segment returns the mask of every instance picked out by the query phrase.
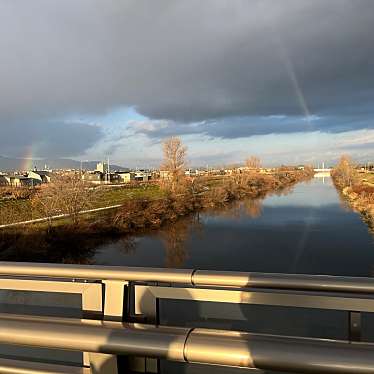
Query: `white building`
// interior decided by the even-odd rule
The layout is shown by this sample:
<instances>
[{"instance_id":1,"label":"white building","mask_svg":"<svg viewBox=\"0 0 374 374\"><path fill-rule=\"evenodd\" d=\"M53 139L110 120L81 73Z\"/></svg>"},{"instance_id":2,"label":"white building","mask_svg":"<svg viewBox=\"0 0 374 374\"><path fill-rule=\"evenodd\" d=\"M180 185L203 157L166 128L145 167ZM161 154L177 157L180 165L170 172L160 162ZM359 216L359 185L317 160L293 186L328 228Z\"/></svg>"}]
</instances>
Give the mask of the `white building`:
<instances>
[{"instance_id":1,"label":"white building","mask_svg":"<svg viewBox=\"0 0 374 374\"><path fill-rule=\"evenodd\" d=\"M108 164L104 162L100 162L98 163L97 163L96 167L96 171L98 171L104 174L108 172Z\"/></svg>"}]
</instances>

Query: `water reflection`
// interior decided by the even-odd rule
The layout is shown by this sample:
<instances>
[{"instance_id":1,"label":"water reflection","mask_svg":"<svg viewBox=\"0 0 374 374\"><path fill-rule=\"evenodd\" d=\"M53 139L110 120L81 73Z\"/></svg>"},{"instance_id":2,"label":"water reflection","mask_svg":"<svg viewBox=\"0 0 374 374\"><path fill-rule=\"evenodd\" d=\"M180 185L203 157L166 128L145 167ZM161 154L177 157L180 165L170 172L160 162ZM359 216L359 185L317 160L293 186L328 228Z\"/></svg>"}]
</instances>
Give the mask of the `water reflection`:
<instances>
[{"instance_id":1,"label":"water reflection","mask_svg":"<svg viewBox=\"0 0 374 374\"><path fill-rule=\"evenodd\" d=\"M235 202L225 207L185 217L159 230L132 237L110 237L98 234L88 235L84 232L69 232L65 234L40 236L31 230L16 230L10 233L0 232L0 260L97 264L137 266L180 267L246 271L320 273L336 275L373 275L374 261L373 228L365 224L357 213L352 210L336 191L330 180L315 179L312 181L300 184L292 189L268 196L263 199L249 199Z\"/></svg>"},{"instance_id":2,"label":"water reflection","mask_svg":"<svg viewBox=\"0 0 374 374\"><path fill-rule=\"evenodd\" d=\"M0 232L0 260L12 261L69 263L90 264L95 253L95 248L104 242L100 237L90 237L82 233L66 230L66 232L60 232L55 236L51 233L38 232L32 229L22 228L18 229Z\"/></svg>"},{"instance_id":3,"label":"water reflection","mask_svg":"<svg viewBox=\"0 0 374 374\"><path fill-rule=\"evenodd\" d=\"M88 238L83 235L65 237L59 242L26 233L15 235L11 238L2 237L0 241L0 259L14 260L88 263L134 266L177 267L223 270L324 274L360 276L370 276L374 274L374 251L373 238L359 216L339 196L329 180L322 179L300 184L292 189L262 199L237 201L227 207L186 217L160 230L137 236L107 239L97 236ZM165 308L161 305L163 324L239 330L263 333L272 333L346 339L347 314L340 312L298 309L238 304L182 302L175 300L165 300L169 304ZM0 297L22 305L35 303L39 305L43 300L22 296L13 296L3 293ZM205 373L206 367L199 371L190 366L172 368L173 364L167 363L165 372ZM234 373L230 368L213 368L216 373ZM67 305L66 299L53 299L53 304ZM77 300L71 300L71 306L75 306Z\"/></svg>"},{"instance_id":4,"label":"water reflection","mask_svg":"<svg viewBox=\"0 0 374 374\"><path fill-rule=\"evenodd\" d=\"M195 216L189 218L184 218L176 222L160 232L160 237L165 249L165 266L178 268L183 266L187 259L188 255L186 246L186 242L189 236L189 232L192 228L195 222Z\"/></svg>"},{"instance_id":5,"label":"water reflection","mask_svg":"<svg viewBox=\"0 0 374 374\"><path fill-rule=\"evenodd\" d=\"M257 218L262 214L262 197L257 199L248 199L239 201L235 201L224 207L209 210L203 214L203 218L208 215L213 217L214 216L224 217L228 219L239 220L246 217Z\"/></svg>"},{"instance_id":6,"label":"water reflection","mask_svg":"<svg viewBox=\"0 0 374 374\"><path fill-rule=\"evenodd\" d=\"M136 266L179 267L225 270L323 274L362 276L371 275L374 267L374 251L373 238L359 215L343 204L330 180L315 179L309 182L299 184L291 190L269 196L264 199L238 201L225 208L208 211L178 221L159 231L135 237L131 252L124 253L119 242L113 241L104 245L100 245L93 259L94 263Z\"/></svg>"}]
</instances>

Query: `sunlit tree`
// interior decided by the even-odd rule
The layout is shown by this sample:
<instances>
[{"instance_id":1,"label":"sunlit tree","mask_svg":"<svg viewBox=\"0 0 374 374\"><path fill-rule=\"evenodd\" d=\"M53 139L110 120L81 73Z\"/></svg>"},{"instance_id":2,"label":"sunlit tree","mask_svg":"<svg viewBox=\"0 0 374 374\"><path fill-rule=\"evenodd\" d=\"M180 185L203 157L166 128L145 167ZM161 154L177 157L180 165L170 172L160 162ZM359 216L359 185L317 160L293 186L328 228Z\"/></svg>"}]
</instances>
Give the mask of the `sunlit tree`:
<instances>
[{"instance_id":1,"label":"sunlit tree","mask_svg":"<svg viewBox=\"0 0 374 374\"><path fill-rule=\"evenodd\" d=\"M79 214L82 210L86 209L89 205L91 195L88 191L84 183L78 175L74 175L70 176L63 176L55 177L53 181L49 184L41 187L32 199L32 203L34 210L38 211L43 217L48 218L49 226L51 224L52 217L59 214L65 214L71 217L74 224L78 223Z\"/></svg>"},{"instance_id":2,"label":"sunlit tree","mask_svg":"<svg viewBox=\"0 0 374 374\"><path fill-rule=\"evenodd\" d=\"M356 182L357 178L357 173L355 169L355 166L351 158L347 155L342 155L336 167L334 168L333 175L336 181L342 186L351 186Z\"/></svg>"},{"instance_id":3,"label":"sunlit tree","mask_svg":"<svg viewBox=\"0 0 374 374\"><path fill-rule=\"evenodd\" d=\"M252 157L247 158L245 162L247 168L252 169L259 169L261 165L260 160L259 158L255 156L250 156Z\"/></svg>"},{"instance_id":4,"label":"sunlit tree","mask_svg":"<svg viewBox=\"0 0 374 374\"><path fill-rule=\"evenodd\" d=\"M161 166L162 170L167 172L167 176L166 181L170 188L171 192L175 193L179 184L183 182L186 165L186 157L187 149L182 143L181 139L177 137L172 137L167 139L163 143L163 162Z\"/></svg>"}]
</instances>

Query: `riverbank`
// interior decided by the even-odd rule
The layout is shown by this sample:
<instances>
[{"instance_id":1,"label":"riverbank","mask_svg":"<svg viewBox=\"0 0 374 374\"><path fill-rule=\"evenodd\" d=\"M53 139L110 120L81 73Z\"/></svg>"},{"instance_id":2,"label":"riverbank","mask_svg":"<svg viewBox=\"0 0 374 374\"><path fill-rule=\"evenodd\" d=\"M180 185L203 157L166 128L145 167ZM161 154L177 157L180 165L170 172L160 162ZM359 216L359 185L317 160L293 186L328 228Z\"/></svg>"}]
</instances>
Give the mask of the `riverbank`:
<instances>
[{"instance_id":1,"label":"riverbank","mask_svg":"<svg viewBox=\"0 0 374 374\"><path fill-rule=\"evenodd\" d=\"M85 210L88 211L96 209L106 208L112 206L121 205L125 202L132 199L156 199L162 197L163 194L158 185L153 183L135 183L135 184L112 186L104 186L95 187L90 199ZM35 192L27 188L15 188L12 189L2 188L2 199L0 199L0 225L12 224L25 221L42 220L46 218L40 210L33 208L32 201ZM9 193L5 194L8 189Z\"/></svg>"},{"instance_id":2,"label":"riverbank","mask_svg":"<svg viewBox=\"0 0 374 374\"><path fill-rule=\"evenodd\" d=\"M171 223L175 223L180 218L205 210L223 207L233 201L245 198L260 198L273 193L282 193L297 183L311 178L314 173L310 170L285 170L281 169L272 174L262 174L258 173L240 174L219 179L214 181L202 179L188 180L183 192L175 195L165 192L163 197L153 198L138 197L126 200L121 207L112 212L103 212L85 217L77 225L73 225L67 220L57 221L50 227L40 224L0 230L0 260L46 261L65 262L82 262L87 263L87 259L91 257L90 251L101 243L135 234L143 233L150 230L156 230Z\"/></svg>"},{"instance_id":3,"label":"riverbank","mask_svg":"<svg viewBox=\"0 0 374 374\"><path fill-rule=\"evenodd\" d=\"M351 208L360 214L365 222L369 227L370 231L374 232L374 174L368 173L361 173L353 171L352 177L348 184L335 168L334 169L332 173L332 178L335 186L345 201L347 201Z\"/></svg>"}]
</instances>

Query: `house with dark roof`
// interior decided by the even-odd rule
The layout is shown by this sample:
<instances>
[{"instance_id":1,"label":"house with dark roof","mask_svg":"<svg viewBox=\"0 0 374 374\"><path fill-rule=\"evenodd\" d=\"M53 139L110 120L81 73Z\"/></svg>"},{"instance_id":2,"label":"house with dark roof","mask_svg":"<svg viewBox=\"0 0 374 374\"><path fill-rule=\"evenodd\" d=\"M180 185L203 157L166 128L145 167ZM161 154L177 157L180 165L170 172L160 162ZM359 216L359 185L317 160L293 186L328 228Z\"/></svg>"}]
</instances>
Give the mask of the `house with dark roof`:
<instances>
[{"instance_id":1,"label":"house with dark roof","mask_svg":"<svg viewBox=\"0 0 374 374\"><path fill-rule=\"evenodd\" d=\"M51 183L52 173L48 171L42 171L34 170L28 172L27 175L30 178L40 182L41 183Z\"/></svg>"}]
</instances>

